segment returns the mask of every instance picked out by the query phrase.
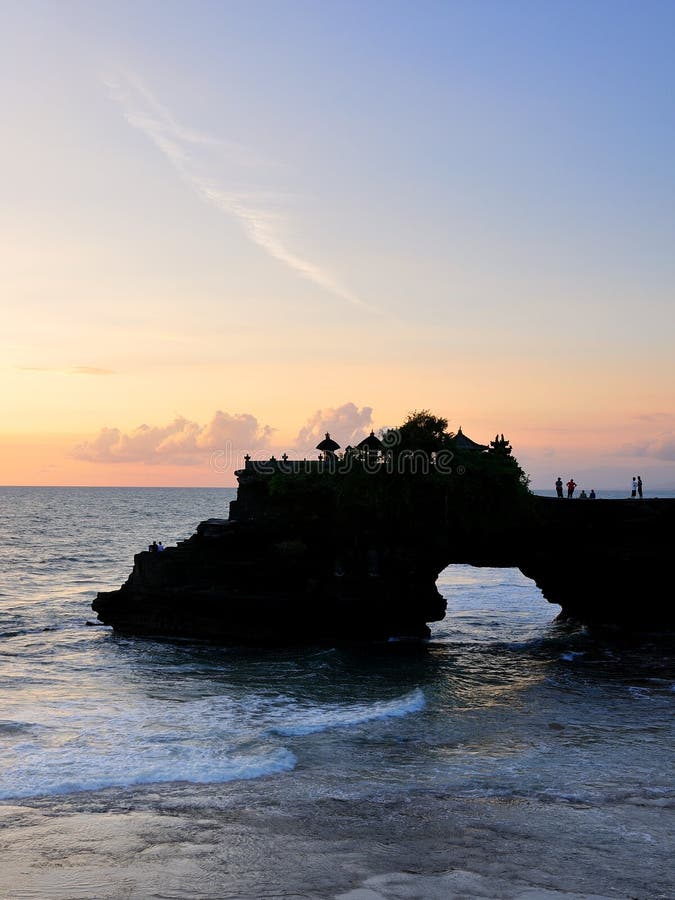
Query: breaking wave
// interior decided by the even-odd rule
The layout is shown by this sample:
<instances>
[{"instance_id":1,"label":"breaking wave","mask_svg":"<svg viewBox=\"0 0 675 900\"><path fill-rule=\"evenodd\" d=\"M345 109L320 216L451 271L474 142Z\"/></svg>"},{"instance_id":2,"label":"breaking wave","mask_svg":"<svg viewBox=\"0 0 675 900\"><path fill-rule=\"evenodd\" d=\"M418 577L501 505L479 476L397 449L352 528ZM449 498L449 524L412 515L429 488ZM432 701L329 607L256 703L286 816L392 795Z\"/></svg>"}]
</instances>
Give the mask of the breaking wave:
<instances>
[{"instance_id":1,"label":"breaking wave","mask_svg":"<svg viewBox=\"0 0 675 900\"><path fill-rule=\"evenodd\" d=\"M360 704L319 709L303 709L287 711L284 714L285 724L273 727L269 732L283 736L298 736L311 734L334 728L351 727L382 719L402 717L422 710L426 703L423 690L417 689L409 694L394 700L380 702L368 705Z\"/></svg>"}]
</instances>

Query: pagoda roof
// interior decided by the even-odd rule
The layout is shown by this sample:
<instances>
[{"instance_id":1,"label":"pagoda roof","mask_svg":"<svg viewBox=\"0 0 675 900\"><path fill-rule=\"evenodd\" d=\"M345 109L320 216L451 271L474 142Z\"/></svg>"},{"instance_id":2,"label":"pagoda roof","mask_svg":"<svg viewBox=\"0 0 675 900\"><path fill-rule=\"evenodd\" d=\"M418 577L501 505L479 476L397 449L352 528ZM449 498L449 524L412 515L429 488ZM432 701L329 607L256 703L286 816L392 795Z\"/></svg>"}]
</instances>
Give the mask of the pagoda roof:
<instances>
[{"instance_id":1,"label":"pagoda roof","mask_svg":"<svg viewBox=\"0 0 675 900\"><path fill-rule=\"evenodd\" d=\"M320 442L316 447L316 449L325 452L334 452L341 447L339 444L330 438L330 434L326 431L325 439Z\"/></svg>"},{"instance_id":2,"label":"pagoda roof","mask_svg":"<svg viewBox=\"0 0 675 900\"><path fill-rule=\"evenodd\" d=\"M365 438L357 444L357 450L384 451L384 446L382 442L374 433L371 429L370 435Z\"/></svg>"},{"instance_id":3,"label":"pagoda roof","mask_svg":"<svg viewBox=\"0 0 675 900\"><path fill-rule=\"evenodd\" d=\"M461 426L460 426L454 440L454 445L457 450L468 450L483 451L488 449L487 445L483 445L476 442L463 434Z\"/></svg>"}]
</instances>

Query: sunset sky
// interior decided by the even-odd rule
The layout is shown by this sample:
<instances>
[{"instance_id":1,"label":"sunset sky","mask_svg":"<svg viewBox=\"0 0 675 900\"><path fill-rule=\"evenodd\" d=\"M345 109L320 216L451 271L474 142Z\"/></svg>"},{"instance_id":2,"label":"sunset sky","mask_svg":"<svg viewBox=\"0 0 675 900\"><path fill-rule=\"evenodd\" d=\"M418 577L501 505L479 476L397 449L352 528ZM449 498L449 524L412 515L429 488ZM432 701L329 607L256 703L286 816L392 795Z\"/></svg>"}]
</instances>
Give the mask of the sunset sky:
<instances>
[{"instance_id":1,"label":"sunset sky","mask_svg":"<svg viewBox=\"0 0 675 900\"><path fill-rule=\"evenodd\" d=\"M4 121L0 146L0 484L107 485L229 485L235 482L221 452L304 454L327 427L343 446L364 431L400 423L412 409L427 407L481 442L503 431L538 488L571 475L584 487L621 488L639 471L648 488L675 488L675 3L584 0L401 2L40 2L4 0L0 28L0 95Z\"/></svg>"}]
</instances>

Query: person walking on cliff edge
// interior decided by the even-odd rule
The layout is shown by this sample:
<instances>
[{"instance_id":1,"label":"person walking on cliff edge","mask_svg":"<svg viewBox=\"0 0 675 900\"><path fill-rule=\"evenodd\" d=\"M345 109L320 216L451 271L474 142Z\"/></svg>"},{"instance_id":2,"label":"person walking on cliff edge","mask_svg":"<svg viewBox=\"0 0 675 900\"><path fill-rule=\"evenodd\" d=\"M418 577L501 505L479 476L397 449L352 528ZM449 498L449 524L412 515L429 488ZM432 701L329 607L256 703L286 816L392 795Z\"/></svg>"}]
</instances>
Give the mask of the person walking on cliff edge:
<instances>
[{"instance_id":1,"label":"person walking on cliff edge","mask_svg":"<svg viewBox=\"0 0 675 900\"><path fill-rule=\"evenodd\" d=\"M638 475L637 480L637 491L639 499L643 499L643 485L642 480L640 475Z\"/></svg>"},{"instance_id":2,"label":"person walking on cliff edge","mask_svg":"<svg viewBox=\"0 0 675 900\"><path fill-rule=\"evenodd\" d=\"M631 488L631 498L635 499L637 495L637 491L638 483L636 477L637 476L633 476Z\"/></svg>"},{"instance_id":3,"label":"person walking on cliff edge","mask_svg":"<svg viewBox=\"0 0 675 900\"><path fill-rule=\"evenodd\" d=\"M558 498L563 499L563 483L560 475L555 482L556 493Z\"/></svg>"},{"instance_id":4,"label":"person walking on cliff edge","mask_svg":"<svg viewBox=\"0 0 675 900\"><path fill-rule=\"evenodd\" d=\"M571 477L567 484L567 498L569 499L573 498L575 487L576 489L576 484Z\"/></svg>"}]
</instances>

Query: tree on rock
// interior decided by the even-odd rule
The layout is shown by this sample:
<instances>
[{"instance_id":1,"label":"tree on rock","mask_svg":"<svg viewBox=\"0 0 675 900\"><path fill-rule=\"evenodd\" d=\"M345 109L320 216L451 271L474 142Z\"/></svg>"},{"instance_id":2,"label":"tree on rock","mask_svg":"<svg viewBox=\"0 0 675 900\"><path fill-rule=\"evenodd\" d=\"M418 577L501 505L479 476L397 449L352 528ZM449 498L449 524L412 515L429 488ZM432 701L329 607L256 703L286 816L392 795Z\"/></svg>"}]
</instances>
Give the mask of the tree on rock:
<instances>
[{"instance_id":1,"label":"tree on rock","mask_svg":"<svg viewBox=\"0 0 675 900\"><path fill-rule=\"evenodd\" d=\"M447 431L449 421L445 418L436 416L426 409L411 412L398 430L398 450L421 450L430 453L439 451L447 446L452 434Z\"/></svg>"}]
</instances>

